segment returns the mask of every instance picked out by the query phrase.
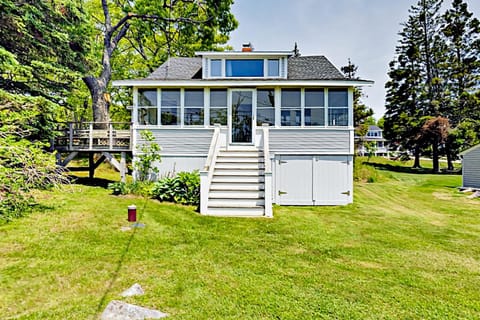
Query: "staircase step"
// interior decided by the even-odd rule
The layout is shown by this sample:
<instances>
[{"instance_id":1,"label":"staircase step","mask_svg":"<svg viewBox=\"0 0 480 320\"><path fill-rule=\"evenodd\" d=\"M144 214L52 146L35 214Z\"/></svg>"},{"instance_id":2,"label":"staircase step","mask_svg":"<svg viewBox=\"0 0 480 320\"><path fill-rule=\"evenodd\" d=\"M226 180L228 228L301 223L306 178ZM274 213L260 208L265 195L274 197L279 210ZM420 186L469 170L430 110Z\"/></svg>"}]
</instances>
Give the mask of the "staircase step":
<instances>
[{"instance_id":1,"label":"staircase step","mask_svg":"<svg viewBox=\"0 0 480 320\"><path fill-rule=\"evenodd\" d=\"M226 175L214 175L212 179L212 184L221 183L262 183L263 185L264 180L264 176L260 175L255 175L251 176L243 175L232 176Z\"/></svg>"},{"instance_id":2,"label":"staircase step","mask_svg":"<svg viewBox=\"0 0 480 320\"><path fill-rule=\"evenodd\" d=\"M256 158L263 157L263 152L255 151L220 151L218 155L218 157L237 157L252 158Z\"/></svg>"},{"instance_id":3,"label":"staircase step","mask_svg":"<svg viewBox=\"0 0 480 320\"><path fill-rule=\"evenodd\" d=\"M215 190L209 192L209 199L263 199L264 197L264 192L259 190L255 191L247 190Z\"/></svg>"},{"instance_id":4,"label":"staircase step","mask_svg":"<svg viewBox=\"0 0 480 320\"><path fill-rule=\"evenodd\" d=\"M264 208L262 207L242 208L232 207L228 208L228 207L221 208L209 207L207 211L207 215L218 216L222 216L245 217L260 217L264 216Z\"/></svg>"},{"instance_id":5,"label":"staircase step","mask_svg":"<svg viewBox=\"0 0 480 320\"><path fill-rule=\"evenodd\" d=\"M241 170L250 169L264 169L264 165L265 164L256 162L257 163L241 163L233 162L235 163L227 162L222 162L218 163L218 161L215 165L215 170L220 169L237 169Z\"/></svg>"},{"instance_id":6,"label":"staircase step","mask_svg":"<svg viewBox=\"0 0 480 320\"><path fill-rule=\"evenodd\" d=\"M265 202L264 199L231 199L223 198L219 199L213 198L215 199L209 199L208 202L208 207L211 208L251 208L264 206Z\"/></svg>"},{"instance_id":7,"label":"staircase step","mask_svg":"<svg viewBox=\"0 0 480 320\"><path fill-rule=\"evenodd\" d=\"M218 156L216 160L216 163L225 163L223 162L232 163L263 163L264 161L263 157L259 158L255 157L236 157L232 156L228 155L230 156Z\"/></svg>"},{"instance_id":8,"label":"staircase step","mask_svg":"<svg viewBox=\"0 0 480 320\"><path fill-rule=\"evenodd\" d=\"M221 190L240 190L259 191L264 190L264 184L262 183L255 182L251 183L245 182L235 182L225 183L227 182L222 183L214 182L212 181L210 188L210 190L214 191Z\"/></svg>"},{"instance_id":9,"label":"staircase step","mask_svg":"<svg viewBox=\"0 0 480 320\"><path fill-rule=\"evenodd\" d=\"M256 169L240 169L236 168L238 169L215 169L214 172L214 176L263 176L264 174L264 170Z\"/></svg>"}]
</instances>

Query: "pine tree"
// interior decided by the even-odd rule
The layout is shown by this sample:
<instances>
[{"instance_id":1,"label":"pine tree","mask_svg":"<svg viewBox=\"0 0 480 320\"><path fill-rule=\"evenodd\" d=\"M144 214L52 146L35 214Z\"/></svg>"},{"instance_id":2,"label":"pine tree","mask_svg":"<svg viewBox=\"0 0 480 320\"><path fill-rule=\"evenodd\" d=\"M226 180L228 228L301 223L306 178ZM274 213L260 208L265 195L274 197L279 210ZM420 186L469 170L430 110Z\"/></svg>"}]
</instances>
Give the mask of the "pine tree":
<instances>
[{"instance_id":1,"label":"pine tree","mask_svg":"<svg viewBox=\"0 0 480 320\"><path fill-rule=\"evenodd\" d=\"M442 115L448 118L453 129L452 136L447 140L446 149L448 168L452 170L454 157L460 150L469 147L468 143L472 143L471 139L465 139L461 136L472 136L472 132L467 131L480 129L480 105L474 94L480 84L480 23L468 9L467 4L462 0L452 0L452 6L442 16L441 35L447 48L446 56L446 62L442 68L443 76L447 81L446 97L447 101L446 107L442 111Z\"/></svg>"}]
</instances>

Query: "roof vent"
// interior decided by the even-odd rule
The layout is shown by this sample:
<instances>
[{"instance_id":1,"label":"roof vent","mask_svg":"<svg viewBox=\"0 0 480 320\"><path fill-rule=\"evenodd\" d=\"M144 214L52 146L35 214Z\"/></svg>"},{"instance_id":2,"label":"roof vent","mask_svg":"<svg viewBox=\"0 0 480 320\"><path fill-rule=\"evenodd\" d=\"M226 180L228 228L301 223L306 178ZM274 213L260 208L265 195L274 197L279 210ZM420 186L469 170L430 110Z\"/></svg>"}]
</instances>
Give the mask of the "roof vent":
<instances>
[{"instance_id":1,"label":"roof vent","mask_svg":"<svg viewBox=\"0 0 480 320\"><path fill-rule=\"evenodd\" d=\"M242 44L242 52L249 52L253 51L253 47L251 43L249 42L250 43L246 43Z\"/></svg>"}]
</instances>

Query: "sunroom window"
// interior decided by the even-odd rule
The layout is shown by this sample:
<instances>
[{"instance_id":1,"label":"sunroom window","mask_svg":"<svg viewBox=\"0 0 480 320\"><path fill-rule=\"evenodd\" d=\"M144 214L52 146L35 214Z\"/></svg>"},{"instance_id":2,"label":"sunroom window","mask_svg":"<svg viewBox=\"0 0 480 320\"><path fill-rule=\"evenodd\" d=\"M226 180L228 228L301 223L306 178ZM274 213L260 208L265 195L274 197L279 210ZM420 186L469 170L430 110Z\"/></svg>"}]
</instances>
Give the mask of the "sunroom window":
<instances>
[{"instance_id":1,"label":"sunroom window","mask_svg":"<svg viewBox=\"0 0 480 320\"><path fill-rule=\"evenodd\" d=\"M203 89L186 89L184 92L184 125L204 125L204 96Z\"/></svg>"},{"instance_id":2,"label":"sunroom window","mask_svg":"<svg viewBox=\"0 0 480 320\"><path fill-rule=\"evenodd\" d=\"M227 89L210 89L210 125L219 124L223 125L227 125Z\"/></svg>"},{"instance_id":3,"label":"sunroom window","mask_svg":"<svg viewBox=\"0 0 480 320\"><path fill-rule=\"evenodd\" d=\"M138 99L137 103L138 105L138 123L142 125L157 125L158 121L157 104L157 89L138 89Z\"/></svg>"},{"instance_id":4,"label":"sunroom window","mask_svg":"<svg viewBox=\"0 0 480 320\"><path fill-rule=\"evenodd\" d=\"M161 125L180 125L180 89L164 89L161 93Z\"/></svg>"},{"instance_id":5,"label":"sunroom window","mask_svg":"<svg viewBox=\"0 0 480 320\"><path fill-rule=\"evenodd\" d=\"M328 94L328 122L329 126L348 126L348 91L345 89L329 89Z\"/></svg>"},{"instance_id":6,"label":"sunroom window","mask_svg":"<svg viewBox=\"0 0 480 320\"><path fill-rule=\"evenodd\" d=\"M271 126L275 126L275 100L274 89L257 89L257 125L260 126L265 123L267 123Z\"/></svg>"},{"instance_id":7,"label":"sunroom window","mask_svg":"<svg viewBox=\"0 0 480 320\"><path fill-rule=\"evenodd\" d=\"M305 106L304 110L305 114L305 126L325 126L325 119L324 96L324 89L305 89Z\"/></svg>"},{"instance_id":8,"label":"sunroom window","mask_svg":"<svg viewBox=\"0 0 480 320\"><path fill-rule=\"evenodd\" d=\"M301 126L301 89L282 89L281 96L281 126Z\"/></svg>"}]
</instances>

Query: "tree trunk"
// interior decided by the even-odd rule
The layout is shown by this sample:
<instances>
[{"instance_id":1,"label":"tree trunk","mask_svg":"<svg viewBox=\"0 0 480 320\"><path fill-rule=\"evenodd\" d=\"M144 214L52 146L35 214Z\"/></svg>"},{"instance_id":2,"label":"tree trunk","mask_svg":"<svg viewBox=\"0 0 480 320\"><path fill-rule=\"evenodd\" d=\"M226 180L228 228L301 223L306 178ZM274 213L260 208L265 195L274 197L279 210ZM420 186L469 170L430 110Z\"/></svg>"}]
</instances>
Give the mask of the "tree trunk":
<instances>
[{"instance_id":1,"label":"tree trunk","mask_svg":"<svg viewBox=\"0 0 480 320\"><path fill-rule=\"evenodd\" d=\"M451 152L450 144L447 142L445 146L446 150L447 160L447 169L450 170L454 170L453 163L453 158Z\"/></svg>"},{"instance_id":2,"label":"tree trunk","mask_svg":"<svg viewBox=\"0 0 480 320\"><path fill-rule=\"evenodd\" d=\"M106 98L107 90L106 86L106 82L93 77L94 76L88 76L83 78L84 83L86 84L89 90L92 100L92 108L93 120L95 128L100 129L106 129L110 120L109 113L109 104Z\"/></svg>"},{"instance_id":3,"label":"tree trunk","mask_svg":"<svg viewBox=\"0 0 480 320\"><path fill-rule=\"evenodd\" d=\"M419 147L415 147L414 152L414 163L413 168L421 168L420 159L420 149Z\"/></svg>"},{"instance_id":4,"label":"tree trunk","mask_svg":"<svg viewBox=\"0 0 480 320\"><path fill-rule=\"evenodd\" d=\"M439 167L439 155L438 144L438 140L439 139L435 138L432 144L432 157L433 169L433 173L438 173L440 172Z\"/></svg>"}]
</instances>

